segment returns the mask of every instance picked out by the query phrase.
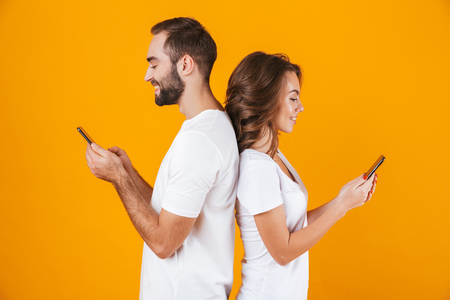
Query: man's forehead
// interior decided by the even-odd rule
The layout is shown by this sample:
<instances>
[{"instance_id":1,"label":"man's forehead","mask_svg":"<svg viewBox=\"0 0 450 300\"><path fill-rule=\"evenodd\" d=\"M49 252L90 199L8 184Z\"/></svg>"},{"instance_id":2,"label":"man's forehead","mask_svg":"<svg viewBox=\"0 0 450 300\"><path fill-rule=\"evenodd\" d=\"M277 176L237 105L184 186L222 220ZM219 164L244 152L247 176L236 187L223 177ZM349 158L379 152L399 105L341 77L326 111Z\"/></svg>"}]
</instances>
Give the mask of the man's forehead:
<instances>
[{"instance_id":1,"label":"man's forehead","mask_svg":"<svg viewBox=\"0 0 450 300\"><path fill-rule=\"evenodd\" d=\"M150 61L150 59L154 60L158 59L161 60L167 57L164 52L164 44L167 36L163 33L159 33L153 37L150 43L150 44L147 55L147 60Z\"/></svg>"}]
</instances>

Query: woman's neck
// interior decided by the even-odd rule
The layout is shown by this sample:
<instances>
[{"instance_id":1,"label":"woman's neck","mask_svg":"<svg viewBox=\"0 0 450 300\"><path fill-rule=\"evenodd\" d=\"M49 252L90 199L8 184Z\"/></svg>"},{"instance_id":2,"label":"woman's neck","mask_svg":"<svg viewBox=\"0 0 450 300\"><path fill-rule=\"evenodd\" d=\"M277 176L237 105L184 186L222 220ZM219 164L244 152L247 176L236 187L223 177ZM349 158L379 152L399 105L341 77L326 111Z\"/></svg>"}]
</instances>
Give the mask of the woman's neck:
<instances>
[{"instance_id":1,"label":"woman's neck","mask_svg":"<svg viewBox=\"0 0 450 300\"><path fill-rule=\"evenodd\" d=\"M269 132L269 129L267 129L262 132L262 136L249 148L265 153L267 153L269 150L271 145L272 139L272 138Z\"/></svg>"}]
</instances>

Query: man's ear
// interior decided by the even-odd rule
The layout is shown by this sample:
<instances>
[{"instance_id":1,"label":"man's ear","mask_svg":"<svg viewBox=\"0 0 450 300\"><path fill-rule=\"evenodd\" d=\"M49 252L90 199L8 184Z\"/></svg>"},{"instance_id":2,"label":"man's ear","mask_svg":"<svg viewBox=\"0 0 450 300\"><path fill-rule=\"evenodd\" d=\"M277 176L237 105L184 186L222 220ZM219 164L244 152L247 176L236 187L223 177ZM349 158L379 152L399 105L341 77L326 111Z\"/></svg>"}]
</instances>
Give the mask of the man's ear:
<instances>
[{"instance_id":1,"label":"man's ear","mask_svg":"<svg viewBox=\"0 0 450 300\"><path fill-rule=\"evenodd\" d=\"M189 75L193 72L195 64L194 60L193 59L190 55L184 55L179 61L179 67L178 65L179 74L181 75L185 75L185 76Z\"/></svg>"}]
</instances>

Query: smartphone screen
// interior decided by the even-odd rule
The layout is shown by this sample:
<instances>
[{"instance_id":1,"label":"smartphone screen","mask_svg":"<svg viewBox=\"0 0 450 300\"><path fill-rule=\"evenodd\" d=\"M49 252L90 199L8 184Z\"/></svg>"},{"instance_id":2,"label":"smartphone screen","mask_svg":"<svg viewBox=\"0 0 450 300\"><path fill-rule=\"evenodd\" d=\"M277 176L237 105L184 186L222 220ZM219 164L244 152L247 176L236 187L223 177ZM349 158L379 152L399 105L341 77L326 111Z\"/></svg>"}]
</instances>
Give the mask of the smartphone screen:
<instances>
[{"instance_id":1,"label":"smartphone screen","mask_svg":"<svg viewBox=\"0 0 450 300\"><path fill-rule=\"evenodd\" d=\"M366 173L366 175L364 175L364 179L366 180L370 178L380 165L384 162L385 158L383 155L381 155L370 168Z\"/></svg>"},{"instance_id":2,"label":"smartphone screen","mask_svg":"<svg viewBox=\"0 0 450 300\"><path fill-rule=\"evenodd\" d=\"M81 127L77 127L77 129L81 135L85 138L88 143L90 144L94 141L82 127L80 126Z\"/></svg>"}]
</instances>

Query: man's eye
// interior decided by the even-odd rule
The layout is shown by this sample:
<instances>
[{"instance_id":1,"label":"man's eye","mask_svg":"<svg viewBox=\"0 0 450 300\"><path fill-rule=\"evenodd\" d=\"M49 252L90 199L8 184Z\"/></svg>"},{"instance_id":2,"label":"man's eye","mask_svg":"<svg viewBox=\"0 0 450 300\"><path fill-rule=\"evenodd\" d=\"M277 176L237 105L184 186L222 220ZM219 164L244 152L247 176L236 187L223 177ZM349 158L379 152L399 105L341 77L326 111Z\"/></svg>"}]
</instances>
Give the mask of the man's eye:
<instances>
[{"instance_id":1,"label":"man's eye","mask_svg":"<svg viewBox=\"0 0 450 300\"><path fill-rule=\"evenodd\" d=\"M152 69L156 69L157 66L155 65L156 66L151 66Z\"/></svg>"}]
</instances>

